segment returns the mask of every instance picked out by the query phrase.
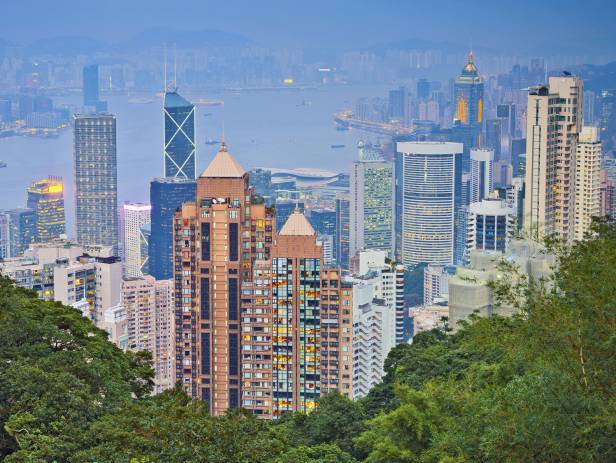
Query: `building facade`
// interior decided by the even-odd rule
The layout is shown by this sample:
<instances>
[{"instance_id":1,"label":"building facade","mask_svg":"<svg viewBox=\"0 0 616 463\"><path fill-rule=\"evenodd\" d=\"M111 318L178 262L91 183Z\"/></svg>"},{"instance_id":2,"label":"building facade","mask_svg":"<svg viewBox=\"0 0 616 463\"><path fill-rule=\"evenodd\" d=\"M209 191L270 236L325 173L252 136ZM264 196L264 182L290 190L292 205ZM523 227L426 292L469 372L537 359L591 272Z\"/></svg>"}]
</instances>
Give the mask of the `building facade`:
<instances>
[{"instance_id":1,"label":"building facade","mask_svg":"<svg viewBox=\"0 0 616 463\"><path fill-rule=\"evenodd\" d=\"M55 177L50 177L34 182L27 188L27 207L35 211L37 228L36 238L38 242L48 242L59 237L66 234L64 197L63 195L64 185L61 178Z\"/></svg>"},{"instance_id":2,"label":"building facade","mask_svg":"<svg viewBox=\"0 0 616 463\"><path fill-rule=\"evenodd\" d=\"M478 202L487 197L493 189L494 173L494 150L490 149L484 149L476 148L470 150L471 170L470 175L469 196L470 202Z\"/></svg>"},{"instance_id":3,"label":"building facade","mask_svg":"<svg viewBox=\"0 0 616 463\"><path fill-rule=\"evenodd\" d=\"M350 195L346 193L339 193L336 197L335 201L336 219L334 238L334 258L339 266L344 269L348 269L350 262Z\"/></svg>"},{"instance_id":4,"label":"building facade","mask_svg":"<svg viewBox=\"0 0 616 463\"><path fill-rule=\"evenodd\" d=\"M85 245L94 245L111 246L117 254L118 236L117 182L116 118L112 115L101 114L97 115L74 115L74 161L76 230L78 243Z\"/></svg>"},{"instance_id":5,"label":"building facade","mask_svg":"<svg viewBox=\"0 0 616 463\"><path fill-rule=\"evenodd\" d=\"M178 94L177 90L165 91L163 108L164 118L164 176L184 178L194 180L196 175L195 117L195 106Z\"/></svg>"},{"instance_id":6,"label":"building facade","mask_svg":"<svg viewBox=\"0 0 616 463\"><path fill-rule=\"evenodd\" d=\"M151 205L139 203L127 203L123 205L124 229L123 249L124 261L124 275L128 277L136 277L143 276L147 271L144 272L148 257L147 250L143 245L143 241L147 239L143 234L143 226L150 223L151 217ZM146 251L145 255L142 251Z\"/></svg>"},{"instance_id":7,"label":"building facade","mask_svg":"<svg viewBox=\"0 0 616 463\"><path fill-rule=\"evenodd\" d=\"M577 140L575 160L575 183L574 240L583 240L590 230L593 217L599 217L601 213L601 142L599 136L599 129L595 127L583 127Z\"/></svg>"},{"instance_id":8,"label":"building facade","mask_svg":"<svg viewBox=\"0 0 616 463\"><path fill-rule=\"evenodd\" d=\"M134 351L145 350L152 354L152 363L155 373L154 379L155 393L159 393L175 386L175 323L173 298L174 284L172 280L156 280L152 277L147 275L142 277L129 277L124 279L122 283L122 297L121 304L125 310L126 320L127 348Z\"/></svg>"},{"instance_id":9,"label":"building facade","mask_svg":"<svg viewBox=\"0 0 616 463\"><path fill-rule=\"evenodd\" d=\"M350 196L351 200L350 221L350 251L351 257L358 251L364 249L371 249L386 250L392 258L394 254L394 204L395 192L393 163L382 161L363 160L354 162L352 166L350 182Z\"/></svg>"},{"instance_id":10,"label":"building facade","mask_svg":"<svg viewBox=\"0 0 616 463\"><path fill-rule=\"evenodd\" d=\"M491 251L495 251L503 253L507 251L510 240L512 239L517 229L517 211L510 203L503 199L499 198L496 194L493 194L479 202L472 203L469 208L469 221L467 231L467 247L466 262L471 250L475 249Z\"/></svg>"},{"instance_id":11,"label":"building facade","mask_svg":"<svg viewBox=\"0 0 616 463\"><path fill-rule=\"evenodd\" d=\"M401 174L396 201L400 206L396 208L401 211L401 263L405 265L416 265L423 262L439 265L447 265L453 263L454 255L454 218L456 206L461 195L461 156L463 149L462 144L447 142L402 142L397 144L397 161Z\"/></svg>"},{"instance_id":12,"label":"building facade","mask_svg":"<svg viewBox=\"0 0 616 463\"><path fill-rule=\"evenodd\" d=\"M151 181L150 186L151 221L150 235L148 249L148 272L158 280L173 279L173 261L174 257L173 246L173 217L176 211L181 207L184 202L193 202L196 194L196 181L177 177L175 178L157 178Z\"/></svg>"},{"instance_id":13,"label":"building facade","mask_svg":"<svg viewBox=\"0 0 616 463\"><path fill-rule=\"evenodd\" d=\"M461 125L471 129L474 144L468 148L480 146L479 138L483 128L484 98L484 85L483 80L473 60L473 52L468 53L468 61L461 73L456 79L454 85L455 118Z\"/></svg>"},{"instance_id":14,"label":"building facade","mask_svg":"<svg viewBox=\"0 0 616 463\"><path fill-rule=\"evenodd\" d=\"M571 241L574 235L575 213L575 158L577 139L582 127L583 83L581 79L570 75L550 77L548 86L535 87L529 90L527 116L526 190L524 209L525 213L524 228L529 235L536 239L544 236L553 235L564 241Z\"/></svg>"}]
</instances>

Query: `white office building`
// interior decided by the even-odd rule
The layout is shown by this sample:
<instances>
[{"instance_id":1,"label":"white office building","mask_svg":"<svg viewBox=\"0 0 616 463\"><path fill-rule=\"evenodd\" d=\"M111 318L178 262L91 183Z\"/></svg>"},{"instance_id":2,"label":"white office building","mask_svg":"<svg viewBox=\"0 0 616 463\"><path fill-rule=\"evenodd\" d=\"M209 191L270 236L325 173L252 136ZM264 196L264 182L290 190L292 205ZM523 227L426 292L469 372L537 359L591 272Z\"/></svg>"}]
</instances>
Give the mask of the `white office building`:
<instances>
[{"instance_id":1,"label":"white office building","mask_svg":"<svg viewBox=\"0 0 616 463\"><path fill-rule=\"evenodd\" d=\"M147 238L142 235L142 227L151 222L151 205L139 203L128 203L123 205L124 231L123 235L124 239L123 247L124 253L124 275L127 277L136 277L144 275L143 269L148 257L144 253L145 249L142 243Z\"/></svg>"}]
</instances>

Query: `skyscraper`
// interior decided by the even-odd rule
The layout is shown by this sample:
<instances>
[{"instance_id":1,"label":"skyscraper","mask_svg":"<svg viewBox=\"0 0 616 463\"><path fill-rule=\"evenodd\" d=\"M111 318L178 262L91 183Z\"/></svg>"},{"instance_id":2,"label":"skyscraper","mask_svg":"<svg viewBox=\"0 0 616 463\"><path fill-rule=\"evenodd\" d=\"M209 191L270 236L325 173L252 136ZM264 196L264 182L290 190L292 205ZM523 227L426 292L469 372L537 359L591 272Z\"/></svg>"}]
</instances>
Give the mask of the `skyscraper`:
<instances>
[{"instance_id":1,"label":"skyscraper","mask_svg":"<svg viewBox=\"0 0 616 463\"><path fill-rule=\"evenodd\" d=\"M83 87L83 102L84 106L91 106L98 112L103 112L107 110L107 103L100 100L99 87L99 68L97 64L85 65L83 71L83 79L82 83Z\"/></svg>"},{"instance_id":2,"label":"skyscraper","mask_svg":"<svg viewBox=\"0 0 616 463\"><path fill-rule=\"evenodd\" d=\"M352 258L358 250L367 249L386 250L392 258L394 251L394 199L395 195L394 174L394 166L392 162L369 160L361 160L353 163L351 172L350 187L351 208L350 213L350 254Z\"/></svg>"},{"instance_id":3,"label":"skyscraper","mask_svg":"<svg viewBox=\"0 0 616 463\"><path fill-rule=\"evenodd\" d=\"M122 285L122 304L126 310L128 343L128 348L132 350L146 350L152 354L152 365L155 371L154 382L155 392L159 393L174 386L175 382L175 332L173 299L174 287L173 280L156 280L150 276L130 277L123 280Z\"/></svg>"},{"instance_id":4,"label":"skyscraper","mask_svg":"<svg viewBox=\"0 0 616 463\"><path fill-rule=\"evenodd\" d=\"M276 377L273 383L273 407L277 415L293 410L307 411L315 408L320 392L320 358L319 354L320 330L319 310L320 298L319 288L322 259L321 249L316 242L316 233L302 213L296 210L289 218L280 231L272 257L272 286L277 289L272 295L273 313L278 320L275 326L273 348L274 369Z\"/></svg>"},{"instance_id":5,"label":"skyscraper","mask_svg":"<svg viewBox=\"0 0 616 463\"><path fill-rule=\"evenodd\" d=\"M571 241L574 235L575 197L575 158L577 137L582 128L583 80L568 74L549 78L549 85L530 89L528 97L527 122L526 181L524 229L535 238L553 234L564 241Z\"/></svg>"},{"instance_id":6,"label":"skyscraper","mask_svg":"<svg viewBox=\"0 0 616 463\"><path fill-rule=\"evenodd\" d=\"M27 206L36 212L37 232L37 242L48 242L66 233L65 220L65 212L63 192L64 186L61 178L55 177L50 177L34 182L27 188Z\"/></svg>"},{"instance_id":7,"label":"skyscraper","mask_svg":"<svg viewBox=\"0 0 616 463\"><path fill-rule=\"evenodd\" d=\"M9 223L9 255L6 257L17 257L21 255L28 249L30 245L36 242L37 238L37 228L36 213L33 209L25 208L18 208L12 210L6 211Z\"/></svg>"},{"instance_id":8,"label":"skyscraper","mask_svg":"<svg viewBox=\"0 0 616 463\"><path fill-rule=\"evenodd\" d=\"M151 230L149 242L148 261L149 273L159 280L169 279L173 277L173 217L176 211L181 207L184 202L191 202L195 200L196 190L196 181L189 179L176 177L174 178L157 178L151 181L150 186L151 221Z\"/></svg>"},{"instance_id":9,"label":"skyscraper","mask_svg":"<svg viewBox=\"0 0 616 463\"><path fill-rule=\"evenodd\" d=\"M336 197L335 201L336 213L336 222L334 236L334 256L338 265L344 269L348 269L350 261L350 195L346 193L339 193Z\"/></svg>"},{"instance_id":10,"label":"skyscraper","mask_svg":"<svg viewBox=\"0 0 616 463\"><path fill-rule=\"evenodd\" d=\"M599 138L599 129L595 127L583 127L579 135L577 142L575 160L575 195L574 240L582 240L590 230L592 218L601 216L601 180L600 176L601 166L601 142Z\"/></svg>"},{"instance_id":11,"label":"skyscraper","mask_svg":"<svg viewBox=\"0 0 616 463\"><path fill-rule=\"evenodd\" d=\"M165 91L164 105L163 109L164 115L164 176L194 179L196 174L195 115L195 106L178 94L177 90Z\"/></svg>"},{"instance_id":12,"label":"skyscraper","mask_svg":"<svg viewBox=\"0 0 616 463\"><path fill-rule=\"evenodd\" d=\"M399 169L402 173L397 200L401 205L402 216L401 225L401 260L404 265L415 265L423 262L438 265L452 264L454 256L454 213L461 194L461 156L463 149L462 144L447 142L398 142L397 147L397 161L400 165Z\"/></svg>"},{"instance_id":13,"label":"skyscraper","mask_svg":"<svg viewBox=\"0 0 616 463\"><path fill-rule=\"evenodd\" d=\"M177 332L177 377L188 394L207 400L212 414L219 415L228 409L240 407L241 353L240 289L242 281L250 281L253 261L270 259L273 229L273 216L260 199L255 197L248 183L248 174L231 155L223 142L220 150L197 181L197 193L192 202L184 204L174 217L174 275L176 279L175 307Z\"/></svg>"},{"instance_id":14,"label":"skyscraper","mask_svg":"<svg viewBox=\"0 0 616 463\"><path fill-rule=\"evenodd\" d=\"M224 144L198 180L195 201L184 203L174 217L174 258L176 337L176 377L188 394L207 401L212 414L219 415L229 409L243 406L263 418L276 417L287 411L308 411L314 408L321 391L339 390L350 396L352 375L352 291L342 280L339 269L322 269L322 249L317 243L316 233L305 216L296 208L276 237L273 213L249 185L247 173L229 153Z\"/></svg>"},{"instance_id":15,"label":"skyscraper","mask_svg":"<svg viewBox=\"0 0 616 463\"><path fill-rule=\"evenodd\" d=\"M99 69L97 64L85 65L83 71L83 103L85 106L96 105L99 101Z\"/></svg>"},{"instance_id":16,"label":"skyscraper","mask_svg":"<svg viewBox=\"0 0 616 463\"><path fill-rule=\"evenodd\" d=\"M494 163L494 151L491 149L477 149L471 149L470 155L471 163L471 168L469 198L471 203L480 201L488 196L493 189Z\"/></svg>"},{"instance_id":17,"label":"skyscraper","mask_svg":"<svg viewBox=\"0 0 616 463\"><path fill-rule=\"evenodd\" d=\"M117 179L116 133L116 121L113 115L102 114L98 115L74 115L74 163L77 241L83 245L96 245L111 246L117 253L118 237Z\"/></svg>"},{"instance_id":18,"label":"skyscraper","mask_svg":"<svg viewBox=\"0 0 616 463\"><path fill-rule=\"evenodd\" d=\"M486 136L484 146L493 150L494 152L494 159L498 161L505 160L505 153L502 144L502 120L497 118L498 119L488 119L486 122Z\"/></svg>"},{"instance_id":19,"label":"skyscraper","mask_svg":"<svg viewBox=\"0 0 616 463\"><path fill-rule=\"evenodd\" d=\"M464 126L471 127L474 131L474 136L478 137L481 133L483 122L483 97L484 87L483 80L479 74L478 70L473 61L473 52L468 53L468 62L464 67L460 75L456 78L454 86L455 118Z\"/></svg>"},{"instance_id":20,"label":"skyscraper","mask_svg":"<svg viewBox=\"0 0 616 463\"><path fill-rule=\"evenodd\" d=\"M10 219L9 215L2 211L0 211L0 259L5 259L10 257Z\"/></svg>"},{"instance_id":21,"label":"skyscraper","mask_svg":"<svg viewBox=\"0 0 616 463\"><path fill-rule=\"evenodd\" d=\"M127 203L123 205L124 229L124 241L123 245L124 257L124 275L127 277L141 277L144 273L144 265L148 256L142 254L142 243L143 239L142 232L142 227L150 222L151 218L151 205L139 203Z\"/></svg>"}]
</instances>

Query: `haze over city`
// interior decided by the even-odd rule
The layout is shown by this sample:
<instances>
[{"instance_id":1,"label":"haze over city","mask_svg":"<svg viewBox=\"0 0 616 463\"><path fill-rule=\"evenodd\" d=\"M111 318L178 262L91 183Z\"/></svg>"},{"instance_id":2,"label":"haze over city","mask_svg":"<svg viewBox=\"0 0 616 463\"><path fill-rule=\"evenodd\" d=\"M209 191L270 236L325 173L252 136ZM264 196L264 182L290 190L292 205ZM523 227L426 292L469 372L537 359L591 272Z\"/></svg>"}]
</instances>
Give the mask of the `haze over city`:
<instances>
[{"instance_id":1,"label":"haze over city","mask_svg":"<svg viewBox=\"0 0 616 463\"><path fill-rule=\"evenodd\" d=\"M95 4L74 0L27 0L0 4L0 460L50 462L390 463L491 461L532 462L616 462L615 403L616 263L616 3L601 0L519 1L208 1L109 0Z\"/></svg>"}]
</instances>

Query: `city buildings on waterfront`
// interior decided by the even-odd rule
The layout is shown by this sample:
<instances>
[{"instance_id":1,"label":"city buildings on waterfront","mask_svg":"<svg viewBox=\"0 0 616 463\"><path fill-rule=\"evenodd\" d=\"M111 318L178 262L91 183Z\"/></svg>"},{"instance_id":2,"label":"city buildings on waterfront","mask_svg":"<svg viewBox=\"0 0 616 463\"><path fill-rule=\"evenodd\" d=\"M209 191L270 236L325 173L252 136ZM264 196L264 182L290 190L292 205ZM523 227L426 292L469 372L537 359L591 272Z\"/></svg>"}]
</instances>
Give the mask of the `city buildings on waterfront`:
<instances>
[{"instance_id":1,"label":"city buildings on waterfront","mask_svg":"<svg viewBox=\"0 0 616 463\"><path fill-rule=\"evenodd\" d=\"M393 163L384 161L366 159L354 162L351 168L350 191L350 236L349 243L351 256L363 249L375 249L387 251L391 258L394 254L394 200L395 196L394 169Z\"/></svg>"},{"instance_id":2,"label":"city buildings on waterfront","mask_svg":"<svg viewBox=\"0 0 616 463\"><path fill-rule=\"evenodd\" d=\"M125 203L122 208L123 214L123 225L124 229L123 238L124 275L128 277L139 277L148 272L145 268L148 262L147 247L142 245L147 239L144 235L143 226L151 222L151 205L140 203Z\"/></svg>"},{"instance_id":3,"label":"city buildings on waterfront","mask_svg":"<svg viewBox=\"0 0 616 463\"><path fill-rule=\"evenodd\" d=\"M582 128L583 88L583 80L568 74L549 78L549 85L531 88L528 95L526 141L526 187L524 211L524 230L536 239L549 235L553 235L569 243L575 235L575 198L576 192L575 159L577 140Z\"/></svg>"},{"instance_id":4,"label":"city buildings on waterfront","mask_svg":"<svg viewBox=\"0 0 616 463\"><path fill-rule=\"evenodd\" d=\"M36 217L36 242L47 242L66 234L64 196L63 197L64 185L60 177L50 177L31 183L27 190L27 207L35 211Z\"/></svg>"},{"instance_id":5,"label":"city buildings on waterfront","mask_svg":"<svg viewBox=\"0 0 616 463\"><path fill-rule=\"evenodd\" d=\"M401 241L399 261L405 265L414 265L424 262L439 265L453 264L454 255L454 215L461 193L461 156L463 149L462 144L449 142L401 142L397 144L396 171L401 174L397 181L396 201L400 215L398 223Z\"/></svg>"},{"instance_id":6,"label":"city buildings on waterfront","mask_svg":"<svg viewBox=\"0 0 616 463\"><path fill-rule=\"evenodd\" d=\"M84 115L76 114L74 118L74 167L75 189L75 215L77 242L83 245L94 245L111 246L117 254L118 238L117 179L116 129L116 120L114 116L108 114Z\"/></svg>"},{"instance_id":7,"label":"city buildings on waterfront","mask_svg":"<svg viewBox=\"0 0 616 463\"><path fill-rule=\"evenodd\" d=\"M194 201L196 193L196 181L189 179L176 177L174 178L156 178L151 181L150 186L151 224L148 251L148 272L158 280L173 279L173 262L174 258L173 247L173 216L183 203Z\"/></svg>"},{"instance_id":8,"label":"city buildings on waterfront","mask_svg":"<svg viewBox=\"0 0 616 463\"><path fill-rule=\"evenodd\" d=\"M196 173L195 115L195 106L177 93L177 88L165 92L163 108L164 116L164 177L176 177L194 180Z\"/></svg>"}]
</instances>

